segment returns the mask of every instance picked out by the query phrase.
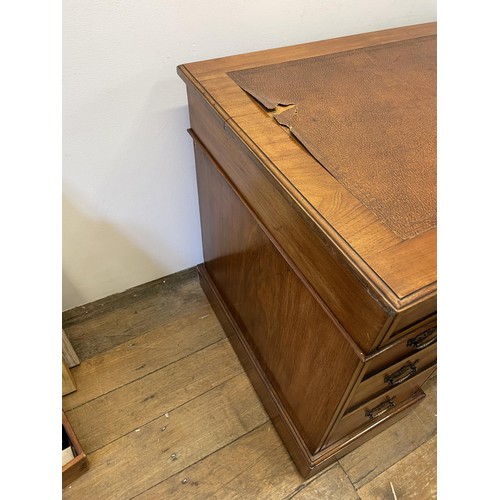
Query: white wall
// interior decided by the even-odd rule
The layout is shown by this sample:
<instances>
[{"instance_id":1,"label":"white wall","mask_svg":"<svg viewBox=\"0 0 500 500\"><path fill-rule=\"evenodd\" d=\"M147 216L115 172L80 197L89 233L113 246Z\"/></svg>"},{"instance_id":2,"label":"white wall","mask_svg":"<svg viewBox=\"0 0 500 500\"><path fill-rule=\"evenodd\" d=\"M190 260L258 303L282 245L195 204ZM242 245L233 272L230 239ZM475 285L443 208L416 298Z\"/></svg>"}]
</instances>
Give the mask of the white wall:
<instances>
[{"instance_id":1,"label":"white wall","mask_svg":"<svg viewBox=\"0 0 500 500\"><path fill-rule=\"evenodd\" d=\"M208 2L189 0L66 0L63 4L63 310L91 301L197 264L202 257L192 144L185 130L189 127L184 84L176 74L176 66L181 63L369 31L436 20L436 0L221 0Z\"/></svg>"}]
</instances>

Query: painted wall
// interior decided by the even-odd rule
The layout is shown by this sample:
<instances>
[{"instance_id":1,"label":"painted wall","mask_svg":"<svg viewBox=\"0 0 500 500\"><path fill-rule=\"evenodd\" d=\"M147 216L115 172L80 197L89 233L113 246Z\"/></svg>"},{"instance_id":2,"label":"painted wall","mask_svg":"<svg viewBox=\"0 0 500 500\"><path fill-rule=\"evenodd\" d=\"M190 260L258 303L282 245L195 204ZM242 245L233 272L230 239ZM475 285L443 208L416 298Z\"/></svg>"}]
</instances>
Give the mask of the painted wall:
<instances>
[{"instance_id":1,"label":"painted wall","mask_svg":"<svg viewBox=\"0 0 500 500\"><path fill-rule=\"evenodd\" d=\"M197 264L202 260L201 242L192 145L186 131L189 126L184 84L175 73L177 64L251 51L436 20L436 0L273 0L219 0L212 2L188 0L68 0L63 3L63 310L92 301Z\"/></svg>"}]
</instances>

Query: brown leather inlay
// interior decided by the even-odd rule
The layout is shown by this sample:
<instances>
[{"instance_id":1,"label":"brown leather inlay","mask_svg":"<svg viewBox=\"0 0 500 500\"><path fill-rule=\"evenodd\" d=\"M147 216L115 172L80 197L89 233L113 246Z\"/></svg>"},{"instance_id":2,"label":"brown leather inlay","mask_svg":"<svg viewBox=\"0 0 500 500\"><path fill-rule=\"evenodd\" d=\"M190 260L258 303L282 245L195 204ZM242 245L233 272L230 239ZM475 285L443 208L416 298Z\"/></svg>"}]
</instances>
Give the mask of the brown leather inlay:
<instances>
[{"instance_id":1,"label":"brown leather inlay","mask_svg":"<svg viewBox=\"0 0 500 500\"><path fill-rule=\"evenodd\" d=\"M273 109L280 105L295 105L274 116L279 123L289 128L291 132L320 163L355 196L402 239L414 237L436 226L436 36L429 36L404 41L228 73L235 82L268 109Z\"/></svg>"}]
</instances>

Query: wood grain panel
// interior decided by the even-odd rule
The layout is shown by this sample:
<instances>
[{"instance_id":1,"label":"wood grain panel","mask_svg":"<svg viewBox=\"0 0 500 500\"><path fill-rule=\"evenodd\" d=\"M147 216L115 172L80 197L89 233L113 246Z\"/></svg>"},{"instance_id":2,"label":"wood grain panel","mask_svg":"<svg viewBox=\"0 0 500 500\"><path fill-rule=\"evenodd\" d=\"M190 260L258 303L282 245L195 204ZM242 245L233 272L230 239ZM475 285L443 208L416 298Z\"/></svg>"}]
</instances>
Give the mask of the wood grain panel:
<instances>
[{"instance_id":1,"label":"wood grain panel","mask_svg":"<svg viewBox=\"0 0 500 500\"><path fill-rule=\"evenodd\" d=\"M319 446L333 415L358 364L358 359L343 336L293 272L228 185L205 152L197 146L196 151L198 185L205 187L200 192L200 206L205 264L207 270L264 371L296 425L300 429L311 452Z\"/></svg>"},{"instance_id":2,"label":"wood grain panel","mask_svg":"<svg viewBox=\"0 0 500 500\"><path fill-rule=\"evenodd\" d=\"M237 323L224 303L219 293L203 264L199 267L200 277L200 283L215 311L222 325L250 380L276 429L284 443L297 468L305 478L311 474L311 454L273 387L263 371Z\"/></svg>"},{"instance_id":3,"label":"wood grain panel","mask_svg":"<svg viewBox=\"0 0 500 500\"><path fill-rule=\"evenodd\" d=\"M377 293L361 276L354 265L351 266L342 253L321 231L272 179L269 174L224 124L220 117L216 115L210 105L201 95L188 88L191 124L200 142L206 147L243 198L247 202L266 229L285 250L299 270L352 338L362 352L369 352L387 321L390 313L390 307L377 298ZM361 309L357 304L364 304Z\"/></svg>"}]
</instances>

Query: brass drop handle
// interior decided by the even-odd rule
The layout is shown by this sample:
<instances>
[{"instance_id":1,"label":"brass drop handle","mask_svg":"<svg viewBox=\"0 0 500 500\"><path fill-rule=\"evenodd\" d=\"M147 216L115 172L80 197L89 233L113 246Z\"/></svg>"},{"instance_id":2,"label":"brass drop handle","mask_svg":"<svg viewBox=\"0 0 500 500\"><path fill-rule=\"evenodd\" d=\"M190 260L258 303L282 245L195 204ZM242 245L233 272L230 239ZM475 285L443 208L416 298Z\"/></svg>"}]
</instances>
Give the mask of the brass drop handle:
<instances>
[{"instance_id":1,"label":"brass drop handle","mask_svg":"<svg viewBox=\"0 0 500 500\"><path fill-rule=\"evenodd\" d=\"M404 366L399 370L391 375L385 376L384 381L390 386L394 386L399 384L407 380L413 376L417 371L417 366L413 363Z\"/></svg>"},{"instance_id":2,"label":"brass drop handle","mask_svg":"<svg viewBox=\"0 0 500 500\"><path fill-rule=\"evenodd\" d=\"M371 410L366 410L366 416L371 420L376 418L380 416L388 411L396 405L395 401L394 403L394 398L390 398L390 399L385 401L377 406Z\"/></svg>"},{"instance_id":3,"label":"brass drop handle","mask_svg":"<svg viewBox=\"0 0 500 500\"><path fill-rule=\"evenodd\" d=\"M427 330L413 338L407 341L407 346L412 348L416 350L419 350L429 346L436 341L437 337L437 329L438 328L434 327ZM430 338L426 340L429 336Z\"/></svg>"}]
</instances>

